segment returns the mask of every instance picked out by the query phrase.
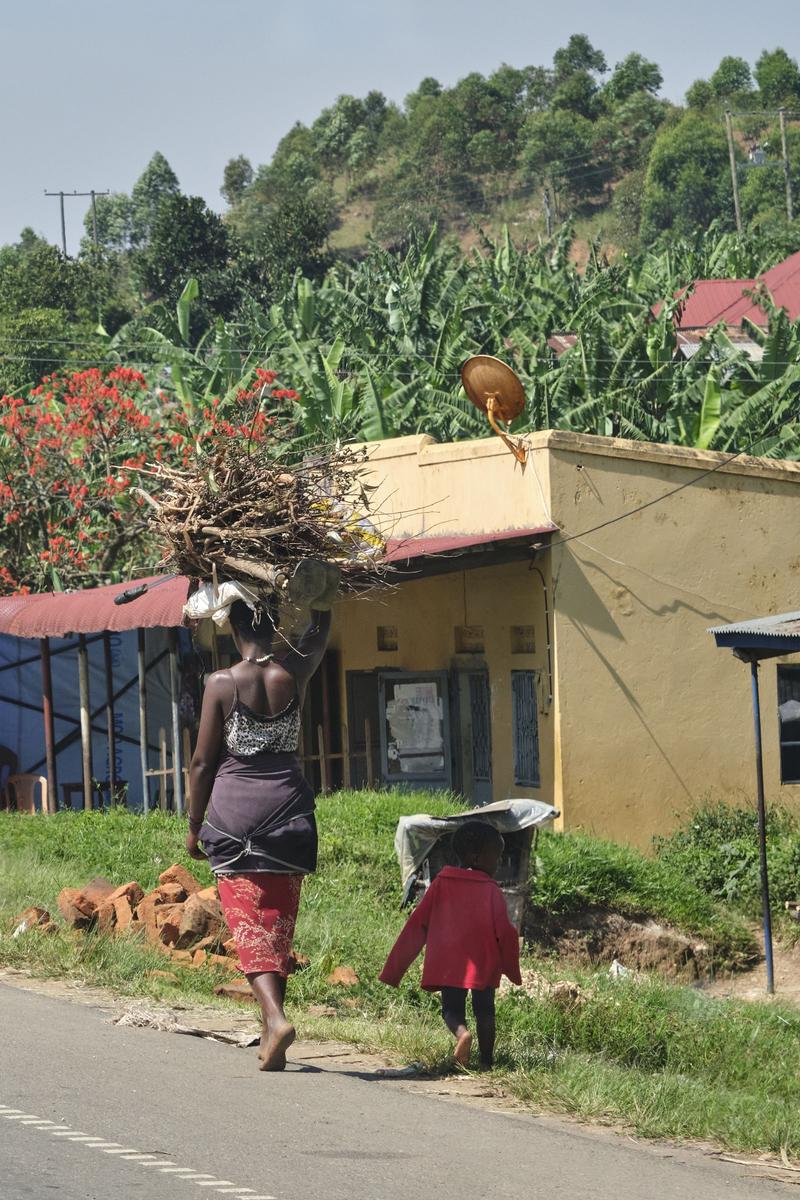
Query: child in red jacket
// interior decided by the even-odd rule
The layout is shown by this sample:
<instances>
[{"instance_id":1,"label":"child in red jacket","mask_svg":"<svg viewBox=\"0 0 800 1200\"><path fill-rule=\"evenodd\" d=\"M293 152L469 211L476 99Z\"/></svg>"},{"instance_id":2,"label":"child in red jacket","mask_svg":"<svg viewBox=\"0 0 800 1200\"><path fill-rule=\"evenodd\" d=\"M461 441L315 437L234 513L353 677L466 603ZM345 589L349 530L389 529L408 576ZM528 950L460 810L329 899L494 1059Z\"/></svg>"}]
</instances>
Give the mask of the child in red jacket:
<instances>
[{"instance_id":1,"label":"child in red jacket","mask_svg":"<svg viewBox=\"0 0 800 1200\"><path fill-rule=\"evenodd\" d=\"M453 847L461 867L443 867L404 926L379 977L381 981L395 987L422 948L426 948L422 978L422 989L441 992L443 1020L456 1038L455 1061L466 1068L473 1039L466 1025L466 994L471 989L482 1069L492 1068L495 1037L495 991L503 974L516 983L520 983L518 934L508 917L504 896L494 879L505 845L499 832L485 821L473 820L460 825L453 836Z\"/></svg>"}]
</instances>

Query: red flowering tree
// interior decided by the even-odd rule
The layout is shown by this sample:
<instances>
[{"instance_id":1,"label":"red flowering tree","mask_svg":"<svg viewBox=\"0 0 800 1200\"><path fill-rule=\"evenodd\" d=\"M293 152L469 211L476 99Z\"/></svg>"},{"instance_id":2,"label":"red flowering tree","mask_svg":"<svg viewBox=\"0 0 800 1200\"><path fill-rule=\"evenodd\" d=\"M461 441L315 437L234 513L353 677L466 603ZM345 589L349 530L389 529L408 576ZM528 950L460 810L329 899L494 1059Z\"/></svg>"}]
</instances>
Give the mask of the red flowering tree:
<instances>
[{"instance_id":1,"label":"red flowering tree","mask_svg":"<svg viewBox=\"0 0 800 1200\"><path fill-rule=\"evenodd\" d=\"M243 437L256 444L269 437L282 401L297 399L295 392L277 387L275 373L262 368L250 371L240 386L229 391L223 400L182 398L152 387L140 371L118 366L105 371L97 369L48 377L25 397L3 396L0 400L0 594L93 586L128 578L155 568L161 555L148 526L146 502L136 489L142 481L138 471L148 462L166 461L182 465L216 438Z\"/></svg>"}]
</instances>

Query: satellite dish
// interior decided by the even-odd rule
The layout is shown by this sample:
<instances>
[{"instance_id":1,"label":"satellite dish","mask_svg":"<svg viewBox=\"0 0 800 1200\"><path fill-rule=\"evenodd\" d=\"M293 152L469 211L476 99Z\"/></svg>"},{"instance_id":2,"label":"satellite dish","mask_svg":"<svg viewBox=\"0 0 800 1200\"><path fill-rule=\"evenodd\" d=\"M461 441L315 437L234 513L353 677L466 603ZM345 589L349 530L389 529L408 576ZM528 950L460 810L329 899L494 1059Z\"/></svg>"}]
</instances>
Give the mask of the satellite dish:
<instances>
[{"instance_id":1,"label":"satellite dish","mask_svg":"<svg viewBox=\"0 0 800 1200\"><path fill-rule=\"evenodd\" d=\"M508 426L525 408L525 394L523 386L516 374L507 364L490 355L476 355L465 361L461 368L461 380L468 397L475 407L486 414L491 428L503 441L522 465L526 460L526 449L517 441L513 441L506 430L502 429L498 422Z\"/></svg>"}]
</instances>

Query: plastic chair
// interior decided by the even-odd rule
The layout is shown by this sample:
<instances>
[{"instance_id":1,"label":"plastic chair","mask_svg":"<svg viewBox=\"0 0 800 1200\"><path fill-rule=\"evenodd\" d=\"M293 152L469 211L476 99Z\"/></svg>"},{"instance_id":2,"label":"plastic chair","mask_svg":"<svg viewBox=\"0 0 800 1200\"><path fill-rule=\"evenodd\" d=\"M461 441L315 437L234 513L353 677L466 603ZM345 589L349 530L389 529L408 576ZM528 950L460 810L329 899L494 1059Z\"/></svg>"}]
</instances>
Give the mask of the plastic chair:
<instances>
[{"instance_id":1,"label":"plastic chair","mask_svg":"<svg viewBox=\"0 0 800 1200\"><path fill-rule=\"evenodd\" d=\"M6 807L11 808L13 803L18 813L33 813L37 812L36 803L36 789L38 784L40 789L41 803L41 812L49 813L47 777L28 774L16 774L9 777L6 784L6 794L7 798Z\"/></svg>"}]
</instances>

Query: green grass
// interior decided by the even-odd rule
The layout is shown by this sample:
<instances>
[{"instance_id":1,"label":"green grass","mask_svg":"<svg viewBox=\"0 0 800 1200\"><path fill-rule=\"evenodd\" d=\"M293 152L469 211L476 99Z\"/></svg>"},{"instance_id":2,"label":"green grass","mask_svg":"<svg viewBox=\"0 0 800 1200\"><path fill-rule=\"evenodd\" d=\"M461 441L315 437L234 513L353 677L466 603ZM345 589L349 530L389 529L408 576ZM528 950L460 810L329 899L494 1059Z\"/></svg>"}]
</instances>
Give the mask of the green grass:
<instances>
[{"instance_id":1,"label":"green grass","mask_svg":"<svg viewBox=\"0 0 800 1200\"><path fill-rule=\"evenodd\" d=\"M513 994L499 999L497 1083L536 1107L622 1124L644 1135L709 1139L735 1150L800 1153L800 1012L775 1005L723 1001L658 981L616 981L569 969L587 991L586 1003L566 1012L550 1001ZM452 812L452 798L398 793L344 793L320 800L321 857L319 874L306 881L296 947L311 957L311 966L290 981L290 1003L303 1035L341 1038L401 1061L419 1061L433 1071L445 1068L451 1044L437 1013L435 997L420 992L415 968L396 992L374 981L404 915L398 911L399 877L392 844L398 815L414 811ZM162 956L135 940L70 934L9 936L13 916L30 902L52 906L59 889L99 873L121 882L135 877L147 888L173 860L197 868L182 854L183 826L158 812L146 819L116 812L47 818L0 815L0 962L113 987L119 993L192 1002L209 1000L216 977L209 972L178 969L179 987L148 978L146 971L166 965ZM592 902L671 920L696 933L711 929L729 952L741 934L741 921L686 877L684 860L649 859L633 851L579 835L549 836L539 841L540 872L533 899L561 912ZM352 965L362 981L346 993L324 982L333 965ZM315 1019L305 1012L311 1004L332 1004L336 1017ZM559 964L547 960L538 969L557 978Z\"/></svg>"}]
</instances>

